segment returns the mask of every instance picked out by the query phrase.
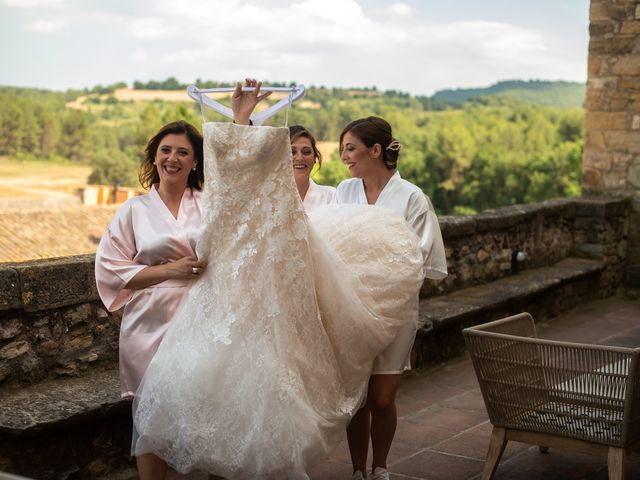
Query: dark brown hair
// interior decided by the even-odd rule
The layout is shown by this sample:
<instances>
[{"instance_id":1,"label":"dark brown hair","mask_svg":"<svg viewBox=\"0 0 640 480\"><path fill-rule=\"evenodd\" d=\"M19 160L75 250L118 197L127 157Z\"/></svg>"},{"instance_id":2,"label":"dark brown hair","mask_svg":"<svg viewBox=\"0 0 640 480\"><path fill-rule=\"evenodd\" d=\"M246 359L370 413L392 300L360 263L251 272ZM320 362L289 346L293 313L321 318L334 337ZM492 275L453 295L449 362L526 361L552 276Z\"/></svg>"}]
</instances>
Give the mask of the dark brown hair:
<instances>
[{"instance_id":1,"label":"dark brown hair","mask_svg":"<svg viewBox=\"0 0 640 480\"><path fill-rule=\"evenodd\" d=\"M297 138L302 137L309 139L313 150L315 159L318 161L320 167L322 163L322 154L318 149L316 145L316 141L314 137L304 126L300 125L294 125L289 127L290 139L292 144Z\"/></svg>"},{"instance_id":2,"label":"dark brown hair","mask_svg":"<svg viewBox=\"0 0 640 480\"><path fill-rule=\"evenodd\" d=\"M161 182L156 166L154 164L156 154L161 142L166 136L171 134L180 135L185 135L190 143L193 149L196 162L196 170L191 170L187 182L188 186L197 190L201 190L204 182L203 149L203 138L199 131L189 123L181 120L164 125L149 141L146 146L144 158L140 166L138 175L140 183L145 189L150 189L153 184Z\"/></svg>"},{"instance_id":3,"label":"dark brown hair","mask_svg":"<svg viewBox=\"0 0 640 480\"><path fill-rule=\"evenodd\" d=\"M397 141L392 134L392 129L389 123L380 117L370 116L365 118L354 120L345 126L340 135L339 143L340 147L340 152L342 152L342 143L344 135L348 132L355 136L369 148L373 147L376 143L380 145L382 154L382 159L386 167L390 170L396 170L399 153L399 146L394 149L388 148L392 142Z\"/></svg>"}]
</instances>

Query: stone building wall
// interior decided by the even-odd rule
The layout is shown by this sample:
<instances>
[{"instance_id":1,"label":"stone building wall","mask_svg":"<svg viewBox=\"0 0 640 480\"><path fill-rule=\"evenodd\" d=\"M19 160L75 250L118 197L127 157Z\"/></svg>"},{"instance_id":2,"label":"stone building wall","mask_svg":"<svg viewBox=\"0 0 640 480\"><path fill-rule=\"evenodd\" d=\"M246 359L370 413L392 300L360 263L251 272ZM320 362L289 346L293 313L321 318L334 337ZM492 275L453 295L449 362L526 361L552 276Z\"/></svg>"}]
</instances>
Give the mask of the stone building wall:
<instances>
[{"instance_id":1,"label":"stone building wall","mask_svg":"<svg viewBox=\"0 0 640 480\"><path fill-rule=\"evenodd\" d=\"M632 199L632 217L629 234L627 280L634 285L640 285L640 2L636 0L591 0L590 11L590 33L585 125L586 129L582 184L583 193L627 196Z\"/></svg>"},{"instance_id":2,"label":"stone building wall","mask_svg":"<svg viewBox=\"0 0 640 480\"><path fill-rule=\"evenodd\" d=\"M471 286L485 284L520 271L551 265L565 258L574 256L598 259L607 263L599 286L602 297L611 294L620 283L625 262L629 207L627 200L599 197L557 200L492 210L475 216L441 217L440 222L446 247L449 275L443 282L425 282L423 296L440 295ZM92 255L0 265L0 388L13 384L37 382L49 378L90 375L98 371L117 368L117 350L120 313L108 313L98 299L94 278L94 259ZM528 259L516 263L513 258L516 251L525 251Z\"/></svg>"}]
</instances>

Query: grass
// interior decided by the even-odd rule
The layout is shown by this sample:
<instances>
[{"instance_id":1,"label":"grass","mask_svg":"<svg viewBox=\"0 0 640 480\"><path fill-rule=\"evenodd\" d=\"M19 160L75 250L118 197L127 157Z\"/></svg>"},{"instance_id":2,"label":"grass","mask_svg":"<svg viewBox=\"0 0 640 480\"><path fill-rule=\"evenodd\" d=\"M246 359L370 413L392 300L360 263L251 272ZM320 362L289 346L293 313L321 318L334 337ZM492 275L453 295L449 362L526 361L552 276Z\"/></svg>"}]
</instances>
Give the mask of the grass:
<instances>
[{"instance_id":1,"label":"grass","mask_svg":"<svg viewBox=\"0 0 640 480\"><path fill-rule=\"evenodd\" d=\"M13 158L4 156L0 156L0 179L32 178L35 179L52 180L67 179L82 183L86 183L87 178L91 172L92 168L90 166L48 161L44 160L17 160Z\"/></svg>"},{"instance_id":2,"label":"grass","mask_svg":"<svg viewBox=\"0 0 640 480\"><path fill-rule=\"evenodd\" d=\"M12 158L0 156L0 198L28 197L35 198L64 194L74 195L78 189L84 187L91 172L92 168L88 166L67 163L39 160L17 160Z\"/></svg>"},{"instance_id":3,"label":"grass","mask_svg":"<svg viewBox=\"0 0 640 480\"><path fill-rule=\"evenodd\" d=\"M338 149L338 142L332 141L318 141L317 146L323 157L323 162L327 162L331 161L331 157L334 152Z\"/></svg>"}]
</instances>

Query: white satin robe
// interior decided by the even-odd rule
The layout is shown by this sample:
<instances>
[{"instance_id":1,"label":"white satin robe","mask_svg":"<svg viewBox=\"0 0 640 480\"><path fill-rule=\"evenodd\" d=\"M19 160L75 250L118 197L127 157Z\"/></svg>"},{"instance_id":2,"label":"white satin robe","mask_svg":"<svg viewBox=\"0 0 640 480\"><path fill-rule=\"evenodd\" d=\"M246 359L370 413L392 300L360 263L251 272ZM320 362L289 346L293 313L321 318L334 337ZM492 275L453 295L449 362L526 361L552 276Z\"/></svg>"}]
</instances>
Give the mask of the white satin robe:
<instances>
[{"instance_id":1,"label":"white satin robe","mask_svg":"<svg viewBox=\"0 0 640 480\"><path fill-rule=\"evenodd\" d=\"M316 184L310 177L309 180L309 186L304 198L303 203L305 210L309 213L320 206L332 203L336 192L336 188L329 186Z\"/></svg>"},{"instance_id":2,"label":"white satin robe","mask_svg":"<svg viewBox=\"0 0 640 480\"><path fill-rule=\"evenodd\" d=\"M418 236L424 261L423 269L425 278L440 279L447 277L447 265L443 241L437 217L430 200L419 187L401 178L400 173L396 171L380 193L374 205L388 209L402 215ZM368 204L364 188L363 180L359 177L345 180L339 184L334 199L334 203L360 204L364 205Z\"/></svg>"},{"instance_id":3,"label":"white satin robe","mask_svg":"<svg viewBox=\"0 0 640 480\"><path fill-rule=\"evenodd\" d=\"M187 188L182 198L177 218L168 209L153 186L147 194L129 199L119 209L101 240L96 253L95 272L98 293L109 312L124 308L120 330L119 361L122 397L133 397L146 370L187 291L192 282L188 280L171 279L143 289L131 290L124 287L135 275L146 267L174 261L187 256L195 256L194 240L201 222L201 192Z\"/></svg>"},{"instance_id":4,"label":"white satin robe","mask_svg":"<svg viewBox=\"0 0 640 480\"><path fill-rule=\"evenodd\" d=\"M423 258L423 273L425 278L440 279L447 277L447 266L443 240L436 214L430 200L419 187L401 178L397 170L380 193L374 205L393 211L403 216L419 238L419 243ZM398 374L411 369L410 355L417 331L419 299L416 295L413 314L398 332L394 341L375 359L372 374ZM365 192L362 178L352 178L339 183L334 199L335 203L368 205L368 201Z\"/></svg>"}]
</instances>

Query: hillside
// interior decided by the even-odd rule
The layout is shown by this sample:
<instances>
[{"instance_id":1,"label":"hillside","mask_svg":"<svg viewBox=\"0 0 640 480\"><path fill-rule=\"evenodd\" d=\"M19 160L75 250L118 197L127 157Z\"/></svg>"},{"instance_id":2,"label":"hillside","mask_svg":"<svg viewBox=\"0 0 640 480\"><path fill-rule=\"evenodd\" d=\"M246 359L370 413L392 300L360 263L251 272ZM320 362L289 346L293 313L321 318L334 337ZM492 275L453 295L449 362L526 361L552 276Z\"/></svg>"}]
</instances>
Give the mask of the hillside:
<instances>
[{"instance_id":1,"label":"hillside","mask_svg":"<svg viewBox=\"0 0 640 480\"><path fill-rule=\"evenodd\" d=\"M561 81L550 81L532 80L528 81L516 80L499 82L487 88L478 88L447 90L442 90L435 93L431 98L440 101L453 105L461 105L470 100L485 97L495 97L518 101L540 106L549 106L562 108L579 107L583 106L586 93L586 85L581 83Z\"/></svg>"},{"instance_id":2,"label":"hillside","mask_svg":"<svg viewBox=\"0 0 640 480\"><path fill-rule=\"evenodd\" d=\"M389 120L402 146L401 169L403 177L421 187L430 196L439 213L471 213L501 206L579 194L585 110L580 107L557 107L558 104L578 104L578 85L567 82L514 82L500 83L488 89L474 89L472 97L470 91L453 91L449 104L440 98L415 96L396 90L379 91L374 87L341 89L310 85L303 100L287 113L283 111L268 120L268 125L300 124L306 126L322 144L326 161L315 178L321 183L335 185L349 175L342 162L329 160L338 158L336 146L342 127L354 119L377 115ZM127 89L123 83L79 91L53 92L0 86L0 155L13 159L17 169L35 160L56 165L67 164L91 168L90 183L136 187L138 183L138 168L146 142L163 125L181 118L197 126L203 121L198 105L187 97L183 90L165 82L156 82L153 89ZM206 113L209 121L227 120L212 111ZM15 189L5 186L6 196L15 195ZM462 98L476 98L481 100L463 102Z\"/></svg>"},{"instance_id":3,"label":"hillside","mask_svg":"<svg viewBox=\"0 0 640 480\"><path fill-rule=\"evenodd\" d=\"M424 110L442 110L453 107L460 107L467 101L480 99L494 103L519 102L540 106L563 108L583 107L586 93L586 85L578 82L534 80L506 80L487 87L477 88L447 89L438 91L432 96L415 96L399 90L379 90L374 86L350 88L333 88L321 86L307 85L305 100L310 101L320 109L327 100L377 99L400 106L413 106L418 102ZM132 89L127 88L125 83L121 82L108 86L97 86L90 90L85 88L84 97L68 106L82 108L81 104L88 98L95 100L97 96L111 96L113 100L124 101L131 100L135 101L159 99L165 101L179 101L186 100L183 93L188 85L180 83L174 76L162 81L151 80L147 82L135 81ZM229 83L198 79L194 83L202 88L223 87L233 86ZM263 83L275 86L288 86L283 82L266 81ZM226 95L215 94L214 97L222 97Z\"/></svg>"}]
</instances>

